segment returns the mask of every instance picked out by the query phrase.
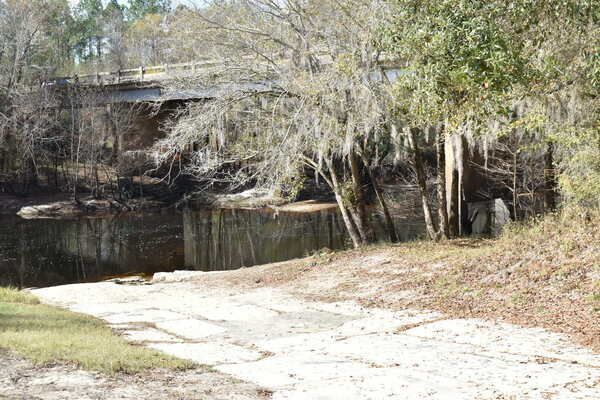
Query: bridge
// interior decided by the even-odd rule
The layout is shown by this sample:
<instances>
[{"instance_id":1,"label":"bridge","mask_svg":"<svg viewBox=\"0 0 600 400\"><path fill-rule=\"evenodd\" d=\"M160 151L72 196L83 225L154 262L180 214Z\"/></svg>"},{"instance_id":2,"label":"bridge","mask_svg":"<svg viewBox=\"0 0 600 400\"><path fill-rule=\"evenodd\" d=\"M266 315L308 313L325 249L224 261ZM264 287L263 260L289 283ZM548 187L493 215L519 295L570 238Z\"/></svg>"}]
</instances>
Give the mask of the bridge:
<instances>
[{"instance_id":1,"label":"bridge","mask_svg":"<svg viewBox=\"0 0 600 400\"><path fill-rule=\"evenodd\" d=\"M42 86L47 87L62 88L68 86L79 85L85 87L103 87L106 93L98 99L100 104L149 102L171 100L183 100L206 99L214 98L217 88L210 88L198 86L176 91L167 91L163 89L164 83L172 79L193 77L200 70L223 65L222 61L211 60L199 62L171 64L147 67L141 66L137 68L119 70L110 72L101 72L93 74L77 75L66 77L56 77L43 81ZM399 68L386 67L379 71L370 73L369 78L375 80L384 80L393 82L401 72ZM246 87L257 91L269 89L271 85L267 83L246 83Z\"/></svg>"},{"instance_id":2,"label":"bridge","mask_svg":"<svg viewBox=\"0 0 600 400\"><path fill-rule=\"evenodd\" d=\"M99 72L94 74L76 75L65 77L54 77L46 80L42 83L43 87L60 89L69 86L96 87L105 89L106 94L100 98L99 103L125 103L148 102L163 100L188 100L214 97L214 92L205 88L194 88L176 93L171 93L168 97L162 87L163 82L178 78L191 77L199 70L219 65L219 62L202 62L171 64L147 67L142 66L138 68L126 69L108 72Z\"/></svg>"},{"instance_id":3,"label":"bridge","mask_svg":"<svg viewBox=\"0 0 600 400\"><path fill-rule=\"evenodd\" d=\"M120 152L129 151L143 151L151 147L156 140L164 136L162 125L183 102L215 98L220 88L217 84L213 87L198 86L190 80L189 87L177 90L164 89L168 81L190 78L201 71L224 65L223 61L205 60L197 62L133 68L107 72L51 78L42 82L41 86L57 94L56 101L65 105L70 97L75 99L76 103L82 99L74 95L79 88L83 90L85 104L79 104L83 107L106 107L106 116L116 109L135 109L131 126L127 131L118 133L118 148ZM366 78L374 80L394 82L401 70L393 67L382 68L378 71L371 72ZM258 91L269 91L277 82L249 82L240 84L240 89ZM324 56L319 60L325 65L333 63L331 59ZM89 88L94 95L90 97L84 95ZM154 107L151 103L160 103L160 107Z\"/></svg>"}]
</instances>

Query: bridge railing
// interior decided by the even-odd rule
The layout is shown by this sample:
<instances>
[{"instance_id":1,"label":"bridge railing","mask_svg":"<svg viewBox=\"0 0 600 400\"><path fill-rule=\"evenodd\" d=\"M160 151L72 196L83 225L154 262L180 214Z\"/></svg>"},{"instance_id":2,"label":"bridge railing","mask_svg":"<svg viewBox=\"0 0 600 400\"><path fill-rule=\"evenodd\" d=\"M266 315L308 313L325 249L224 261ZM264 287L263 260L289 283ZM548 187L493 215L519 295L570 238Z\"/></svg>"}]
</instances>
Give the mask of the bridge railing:
<instances>
[{"instance_id":1,"label":"bridge railing","mask_svg":"<svg viewBox=\"0 0 600 400\"><path fill-rule=\"evenodd\" d=\"M110 85L134 83L154 82L174 77L190 75L201 69L206 68L223 65L223 61L209 58L199 61L184 63L167 64L158 66L141 66L136 68L119 70L111 72L98 72L93 74L75 75L71 77L58 77L49 79L45 81L47 85L79 83L90 85ZM324 61L331 62L330 55L325 54L319 56ZM248 56L244 58L250 59L256 58L253 56Z\"/></svg>"},{"instance_id":2,"label":"bridge railing","mask_svg":"<svg viewBox=\"0 0 600 400\"><path fill-rule=\"evenodd\" d=\"M196 71L207 68L223 65L222 61L207 59L207 60L185 63L168 64L157 66L141 66L137 68L125 69L109 72L100 72L92 74L76 75L69 77L57 77L49 79L43 82L42 85L62 85L79 83L85 85L96 85L100 86L109 85L137 84L150 83L172 78L193 75ZM389 60L385 60L380 66L385 69L390 69L394 70L397 62L390 63ZM331 55L327 54L318 56L324 64L328 64L332 62ZM371 75L381 74L381 71L374 71ZM391 77L393 81L397 76L397 71ZM390 71L386 71L386 76Z\"/></svg>"},{"instance_id":3,"label":"bridge railing","mask_svg":"<svg viewBox=\"0 0 600 400\"><path fill-rule=\"evenodd\" d=\"M193 74L199 69L211 67L220 64L216 61L201 61L201 62L170 64L149 67L141 66L137 68L125 69L108 72L100 72L92 74L76 75L68 77L55 77L45 81L43 85L53 85L72 84L77 83L89 85L112 85L119 84L153 82L168 78Z\"/></svg>"}]
</instances>

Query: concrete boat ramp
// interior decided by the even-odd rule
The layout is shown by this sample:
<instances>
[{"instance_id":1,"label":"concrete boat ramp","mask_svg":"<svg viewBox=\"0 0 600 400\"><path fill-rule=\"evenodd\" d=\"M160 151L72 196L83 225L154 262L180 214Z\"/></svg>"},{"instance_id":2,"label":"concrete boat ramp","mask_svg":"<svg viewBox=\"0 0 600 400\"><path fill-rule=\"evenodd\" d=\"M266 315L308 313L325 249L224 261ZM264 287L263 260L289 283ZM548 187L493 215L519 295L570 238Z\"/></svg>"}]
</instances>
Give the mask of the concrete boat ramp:
<instances>
[{"instance_id":1,"label":"concrete boat ramp","mask_svg":"<svg viewBox=\"0 0 600 400\"><path fill-rule=\"evenodd\" d=\"M450 319L439 313L408 310L398 312L363 308L352 302L332 303L311 302L297 298L283 288L266 287L245 289L212 286L195 279L197 273L181 274L161 274L160 280L148 285L118 284L111 282L70 285L34 290L34 294L46 302L103 319L131 340L182 358L213 366L216 370L268 389L276 400L417 399L455 400L466 399L576 399L587 400L600 399L600 357L587 349L574 345L567 337L541 329L523 328L508 324L471 319Z\"/></svg>"}]
</instances>

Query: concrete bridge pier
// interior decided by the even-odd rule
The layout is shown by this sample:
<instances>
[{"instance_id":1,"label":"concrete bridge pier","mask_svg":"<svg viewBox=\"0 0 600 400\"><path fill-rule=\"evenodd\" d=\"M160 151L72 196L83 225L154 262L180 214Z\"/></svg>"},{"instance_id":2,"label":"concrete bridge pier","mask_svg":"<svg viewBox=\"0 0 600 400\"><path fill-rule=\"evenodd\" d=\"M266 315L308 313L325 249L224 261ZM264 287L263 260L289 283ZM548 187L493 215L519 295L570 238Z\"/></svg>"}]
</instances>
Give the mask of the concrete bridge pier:
<instances>
[{"instance_id":1,"label":"concrete bridge pier","mask_svg":"<svg viewBox=\"0 0 600 400\"><path fill-rule=\"evenodd\" d=\"M109 136L113 138L113 157L123 163L122 167L126 170L138 168L133 161L122 156L128 152L141 152L151 149L157 141L165 137L164 125L183 101L177 100L171 100L158 105L150 103L132 103L110 104L106 105L106 111L108 118L108 124Z\"/></svg>"}]
</instances>

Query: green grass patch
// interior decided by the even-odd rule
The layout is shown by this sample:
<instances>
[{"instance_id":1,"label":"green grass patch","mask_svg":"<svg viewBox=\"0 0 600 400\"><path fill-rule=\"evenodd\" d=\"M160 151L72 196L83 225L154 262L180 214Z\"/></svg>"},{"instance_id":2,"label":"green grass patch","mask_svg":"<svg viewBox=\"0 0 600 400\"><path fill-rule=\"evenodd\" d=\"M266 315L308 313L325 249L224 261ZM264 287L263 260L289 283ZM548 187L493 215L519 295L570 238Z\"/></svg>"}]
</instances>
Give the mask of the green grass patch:
<instances>
[{"instance_id":1,"label":"green grass patch","mask_svg":"<svg viewBox=\"0 0 600 400\"><path fill-rule=\"evenodd\" d=\"M179 359L145 347L133 345L115 333L100 320L89 316L41 304L35 296L12 289L0 288L0 347L11 350L41 365L48 365L58 361L73 363L85 369L99 371L111 374L118 372L134 373L155 368L162 368L180 370L192 368L196 366L193 362Z\"/></svg>"},{"instance_id":2,"label":"green grass patch","mask_svg":"<svg viewBox=\"0 0 600 400\"><path fill-rule=\"evenodd\" d=\"M600 312L600 292L598 293L593 293L593 294L589 296L587 300L591 303L592 303L592 308L594 312Z\"/></svg>"},{"instance_id":3,"label":"green grass patch","mask_svg":"<svg viewBox=\"0 0 600 400\"><path fill-rule=\"evenodd\" d=\"M598 293L594 293L588 297L588 300L591 302L595 302L600 303L600 292Z\"/></svg>"}]
</instances>

